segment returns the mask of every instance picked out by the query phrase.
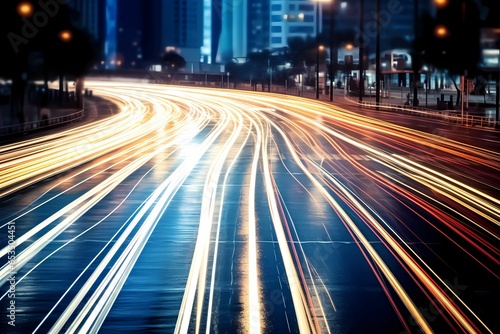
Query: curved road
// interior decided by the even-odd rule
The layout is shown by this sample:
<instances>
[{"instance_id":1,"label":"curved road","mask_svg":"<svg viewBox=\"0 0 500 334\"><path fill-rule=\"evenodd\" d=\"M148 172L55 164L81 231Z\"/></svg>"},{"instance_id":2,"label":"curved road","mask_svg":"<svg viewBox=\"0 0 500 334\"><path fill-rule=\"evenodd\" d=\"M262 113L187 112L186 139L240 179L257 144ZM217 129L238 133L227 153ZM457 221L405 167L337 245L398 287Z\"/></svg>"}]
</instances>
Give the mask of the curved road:
<instances>
[{"instance_id":1,"label":"curved road","mask_svg":"<svg viewBox=\"0 0 500 334\"><path fill-rule=\"evenodd\" d=\"M0 147L0 273L2 318L0 332L17 333L75 332L270 333L326 333L495 332L499 331L497 305L500 295L500 173L499 143L477 138L467 141L411 129L324 103L288 96L264 93L97 81L87 83L96 94L115 103L122 111L114 116L57 133Z\"/></svg>"}]
</instances>

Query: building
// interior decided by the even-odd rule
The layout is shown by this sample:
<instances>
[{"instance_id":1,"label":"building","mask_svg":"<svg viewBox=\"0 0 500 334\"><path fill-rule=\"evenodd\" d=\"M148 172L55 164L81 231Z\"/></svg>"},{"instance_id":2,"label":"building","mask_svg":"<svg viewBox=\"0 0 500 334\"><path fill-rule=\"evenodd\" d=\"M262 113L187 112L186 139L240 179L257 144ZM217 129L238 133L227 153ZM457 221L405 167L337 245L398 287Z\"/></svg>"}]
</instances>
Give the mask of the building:
<instances>
[{"instance_id":1,"label":"building","mask_svg":"<svg viewBox=\"0 0 500 334\"><path fill-rule=\"evenodd\" d=\"M247 49L248 52L256 52L270 47L270 0L254 0L248 2L248 15L247 30L248 34Z\"/></svg>"},{"instance_id":2,"label":"building","mask_svg":"<svg viewBox=\"0 0 500 334\"><path fill-rule=\"evenodd\" d=\"M140 52L137 56L137 64L145 65L158 63L162 55L165 51L165 46L162 42L162 30L160 29L163 15L162 10L164 0L141 0L141 7L140 15L141 25L141 34Z\"/></svg>"},{"instance_id":3,"label":"building","mask_svg":"<svg viewBox=\"0 0 500 334\"><path fill-rule=\"evenodd\" d=\"M318 7L322 6L319 2L290 0L271 0L270 9L270 34L269 47L272 49L286 47L290 38L297 37L315 36L320 32L322 27L321 19L322 11ZM319 17L316 16L317 12L319 12Z\"/></svg>"},{"instance_id":4,"label":"building","mask_svg":"<svg viewBox=\"0 0 500 334\"><path fill-rule=\"evenodd\" d=\"M248 3L252 1L242 0L229 0L223 1L219 0L215 0L216 5L215 9L215 13L221 17L221 28L216 62L225 63L232 60L233 58L246 57L248 53L247 51L248 43L248 27L247 23L248 15Z\"/></svg>"},{"instance_id":5,"label":"building","mask_svg":"<svg viewBox=\"0 0 500 334\"><path fill-rule=\"evenodd\" d=\"M186 62L199 62L201 58L201 50L204 45L204 0L163 0L160 10L162 14L161 27L161 41L164 46L173 48L185 58Z\"/></svg>"},{"instance_id":6,"label":"building","mask_svg":"<svg viewBox=\"0 0 500 334\"><path fill-rule=\"evenodd\" d=\"M104 54L103 65L105 69L116 69L117 65L117 55L118 51L117 46L117 27L118 21L117 4L117 0L105 0L105 6L104 11L105 15Z\"/></svg>"},{"instance_id":7,"label":"building","mask_svg":"<svg viewBox=\"0 0 500 334\"><path fill-rule=\"evenodd\" d=\"M95 40L99 40L100 36L99 21L99 0L73 0L68 2L68 6L69 6L76 11L77 15L76 25L85 30L89 32L89 33Z\"/></svg>"}]
</instances>

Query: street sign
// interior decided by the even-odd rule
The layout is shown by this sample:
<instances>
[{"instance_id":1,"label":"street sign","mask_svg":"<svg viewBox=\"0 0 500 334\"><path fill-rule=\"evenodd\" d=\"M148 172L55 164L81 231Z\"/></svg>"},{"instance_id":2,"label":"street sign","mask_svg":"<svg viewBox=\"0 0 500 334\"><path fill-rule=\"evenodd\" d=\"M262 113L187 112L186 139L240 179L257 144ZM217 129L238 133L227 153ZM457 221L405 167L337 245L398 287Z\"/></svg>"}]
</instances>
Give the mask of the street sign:
<instances>
[{"instance_id":1,"label":"street sign","mask_svg":"<svg viewBox=\"0 0 500 334\"><path fill-rule=\"evenodd\" d=\"M472 80L466 80L467 88L466 86L467 90L468 93L472 93L474 90L474 81Z\"/></svg>"}]
</instances>

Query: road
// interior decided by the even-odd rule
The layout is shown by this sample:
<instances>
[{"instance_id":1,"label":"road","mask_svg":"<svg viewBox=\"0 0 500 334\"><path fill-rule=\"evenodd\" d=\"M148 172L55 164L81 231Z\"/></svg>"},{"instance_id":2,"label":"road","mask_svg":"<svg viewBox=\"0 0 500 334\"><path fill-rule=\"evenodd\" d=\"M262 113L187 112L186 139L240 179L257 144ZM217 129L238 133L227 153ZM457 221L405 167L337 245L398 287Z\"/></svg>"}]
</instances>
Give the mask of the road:
<instances>
[{"instance_id":1,"label":"road","mask_svg":"<svg viewBox=\"0 0 500 334\"><path fill-rule=\"evenodd\" d=\"M351 108L283 95L215 89L178 87L129 82L97 81L87 83L96 95L116 103L121 113L64 131L0 147L0 274L2 315L0 332L15 333L77 332L238 333L322 333L499 332L497 303L500 297L500 198L500 150L496 132L476 132L384 113L375 118ZM396 118L423 127L419 130L382 119Z\"/></svg>"}]
</instances>

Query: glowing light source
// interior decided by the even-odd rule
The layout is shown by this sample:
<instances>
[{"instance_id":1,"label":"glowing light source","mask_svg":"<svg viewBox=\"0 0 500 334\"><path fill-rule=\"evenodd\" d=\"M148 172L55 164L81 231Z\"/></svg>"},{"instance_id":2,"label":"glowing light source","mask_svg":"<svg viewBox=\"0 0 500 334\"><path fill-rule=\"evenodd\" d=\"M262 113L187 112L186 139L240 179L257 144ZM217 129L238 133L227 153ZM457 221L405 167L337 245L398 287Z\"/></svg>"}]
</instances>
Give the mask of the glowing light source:
<instances>
[{"instance_id":1,"label":"glowing light source","mask_svg":"<svg viewBox=\"0 0 500 334\"><path fill-rule=\"evenodd\" d=\"M439 8L442 8L448 5L449 1L450 0L434 0L434 4Z\"/></svg>"},{"instance_id":2,"label":"glowing light source","mask_svg":"<svg viewBox=\"0 0 500 334\"><path fill-rule=\"evenodd\" d=\"M34 9L33 5L29 2L21 2L17 7L17 11L20 16L25 17L31 17L33 13Z\"/></svg>"},{"instance_id":3,"label":"glowing light source","mask_svg":"<svg viewBox=\"0 0 500 334\"><path fill-rule=\"evenodd\" d=\"M443 38L448 36L449 33L447 27L443 25L440 25L436 27L434 31L435 35L439 38Z\"/></svg>"},{"instance_id":4,"label":"glowing light source","mask_svg":"<svg viewBox=\"0 0 500 334\"><path fill-rule=\"evenodd\" d=\"M64 30L60 32L58 36L64 42L70 42L72 40L73 36L70 30Z\"/></svg>"}]
</instances>

